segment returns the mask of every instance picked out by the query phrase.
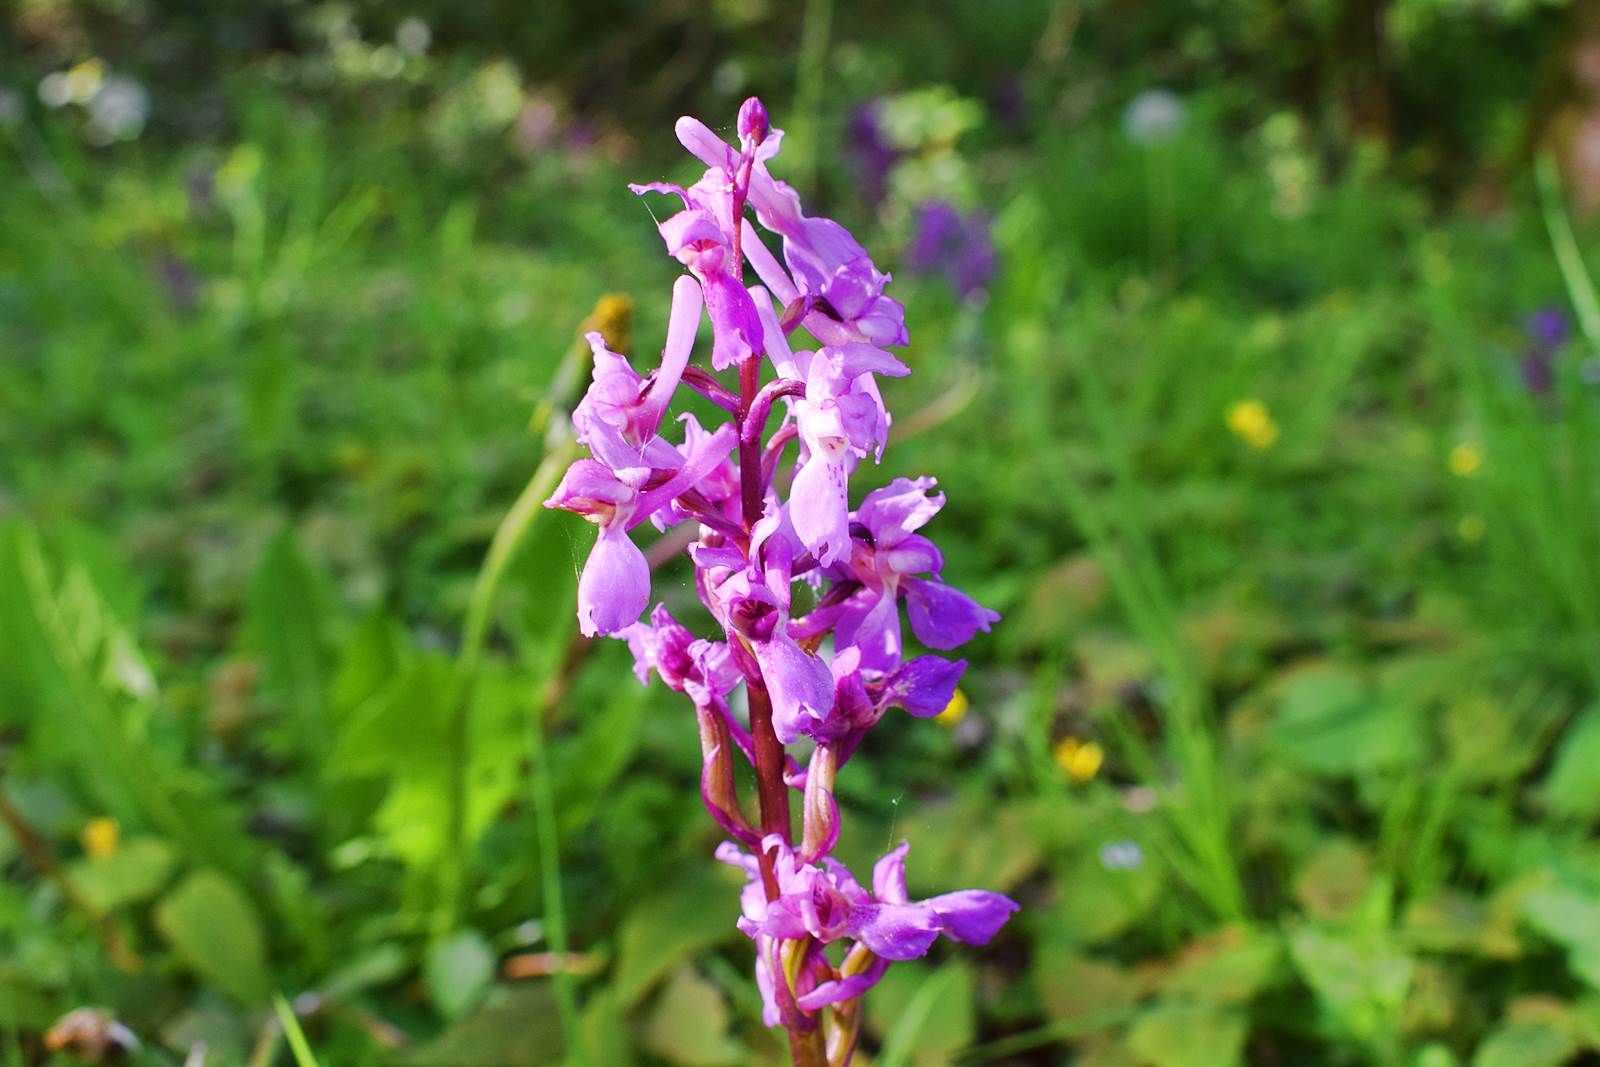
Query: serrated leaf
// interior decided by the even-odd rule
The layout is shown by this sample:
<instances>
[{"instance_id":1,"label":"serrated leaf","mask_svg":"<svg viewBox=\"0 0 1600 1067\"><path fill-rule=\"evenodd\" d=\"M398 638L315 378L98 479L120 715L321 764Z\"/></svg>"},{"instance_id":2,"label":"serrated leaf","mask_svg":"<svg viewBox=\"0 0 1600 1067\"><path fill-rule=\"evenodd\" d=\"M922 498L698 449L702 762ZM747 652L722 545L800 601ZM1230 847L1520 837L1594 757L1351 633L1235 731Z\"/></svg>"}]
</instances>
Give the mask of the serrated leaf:
<instances>
[{"instance_id":1,"label":"serrated leaf","mask_svg":"<svg viewBox=\"0 0 1600 1067\"><path fill-rule=\"evenodd\" d=\"M256 910L248 897L233 881L218 872L200 869L187 877L157 905L154 922L177 954L195 973L241 1002L250 1005L264 1003L272 987L267 969L265 937Z\"/></svg>"}]
</instances>

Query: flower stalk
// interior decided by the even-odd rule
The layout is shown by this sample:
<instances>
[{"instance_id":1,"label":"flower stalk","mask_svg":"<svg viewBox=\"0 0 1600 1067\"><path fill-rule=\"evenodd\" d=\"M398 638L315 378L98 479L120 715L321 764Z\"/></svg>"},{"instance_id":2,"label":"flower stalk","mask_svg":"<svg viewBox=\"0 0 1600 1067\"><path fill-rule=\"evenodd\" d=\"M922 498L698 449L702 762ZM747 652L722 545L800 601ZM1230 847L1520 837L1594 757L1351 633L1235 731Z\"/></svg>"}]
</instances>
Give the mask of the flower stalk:
<instances>
[{"instance_id":1,"label":"flower stalk","mask_svg":"<svg viewBox=\"0 0 1600 1067\"><path fill-rule=\"evenodd\" d=\"M904 843L878 861L867 889L831 854L841 831L835 780L882 716L894 708L928 719L948 706L967 663L907 649L901 608L917 643L938 652L957 648L1000 618L942 580L943 555L920 531L944 505L932 478L898 479L850 504L849 478L863 460L881 458L891 420L877 380L911 372L889 349L907 344L903 307L884 292L890 279L840 224L805 213L795 191L767 170L783 141L754 97L740 109L734 146L691 117L678 120L678 139L707 169L692 187L659 182L633 186L635 193L675 196L683 207L657 226L669 253L687 269L674 285L670 320L658 367L644 377L593 333L594 381L571 417L576 438L590 454L573 462L545 506L577 512L599 529L578 585L578 616L581 632L626 640L641 683L655 677L694 705L702 752L701 794L709 814L728 836L715 855L746 873L738 928L752 939L765 1024L785 1028L796 1067L848 1067L859 1039L860 999L895 961L923 957L939 937L985 945L1018 907L1001 894L969 889L914 901L907 892ZM699 638L661 603L650 609L650 567L630 532L647 521L663 531L687 524L696 595L718 632ZM660 432L680 383L732 416L712 429L684 413L682 443L669 443ZM738 796L735 763L742 758L755 770L755 822ZM709 369L691 363L704 320L710 323ZM817 592L803 611L792 594L797 581ZM767 248L758 226L781 243L782 261ZM790 792L797 792L801 815L797 847ZM745 285L747 262L760 284Z\"/></svg>"}]
</instances>

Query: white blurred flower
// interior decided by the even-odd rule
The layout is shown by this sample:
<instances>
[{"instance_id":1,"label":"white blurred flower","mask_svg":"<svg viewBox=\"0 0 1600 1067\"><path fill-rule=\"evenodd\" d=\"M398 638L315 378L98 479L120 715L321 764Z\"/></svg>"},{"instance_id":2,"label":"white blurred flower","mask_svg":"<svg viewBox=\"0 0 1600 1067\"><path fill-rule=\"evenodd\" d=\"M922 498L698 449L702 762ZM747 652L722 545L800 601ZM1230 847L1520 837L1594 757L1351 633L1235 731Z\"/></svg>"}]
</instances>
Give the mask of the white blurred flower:
<instances>
[{"instance_id":1,"label":"white blurred flower","mask_svg":"<svg viewBox=\"0 0 1600 1067\"><path fill-rule=\"evenodd\" d=\"M66 73L58 71L46 75L41 80L38 87L39 98L48 108L59 108L71 102L71 93Z\"/></svg>"},{"instance_id":2,"label":"white blurred flower","mask_svg":"<svg viewBox=\"0 0 1600 1067\"><path fill-rule=\"evenodd\" d=\"M1123 127L1125 135L1135 143L1149 145L1170 141L1182 131L1187 119L1187 106L1179 96L1167 89L1157 88L1143 91L1129 103L1123 114Z\"/></svg>"},{"instance_id":3,"label":"white blurred flower","mask_svg":"<svg viewBox=\"0 0 1600 1067\"><path fill-rule=\"evenodd\" d=\"M412 56L423 55L431 45L431 30L425 21L415 16L410 16L401 21L396 31L396 44L403 53Z\"/></svg>"},{"instance_id":4,"label":"white blurred flower","mask_svg":"<svg viewBox=\"0 0 1600 1067\"><path fill-rule=\"evenodd\" d=\"M1144 858L1142 850L1138 844L1130 840L1107 843L1100 849L1100 861L1107 870L1133 870L1143 866Z\"/></svg>"},{"instance_id":5,"label":"white blurred flower","mask_svg":"<svg viewBox=\"0 0 1600 1067\"><path fill-rule=\"evenodd\" d=\"M88 101L87 108L89 115L88 131L91 138L100 144L136 139L142 131L149 113L149 96L147 90L138 82L126 76L114 75L105 81L96 94Z\"/></svg>"}]
</instances>

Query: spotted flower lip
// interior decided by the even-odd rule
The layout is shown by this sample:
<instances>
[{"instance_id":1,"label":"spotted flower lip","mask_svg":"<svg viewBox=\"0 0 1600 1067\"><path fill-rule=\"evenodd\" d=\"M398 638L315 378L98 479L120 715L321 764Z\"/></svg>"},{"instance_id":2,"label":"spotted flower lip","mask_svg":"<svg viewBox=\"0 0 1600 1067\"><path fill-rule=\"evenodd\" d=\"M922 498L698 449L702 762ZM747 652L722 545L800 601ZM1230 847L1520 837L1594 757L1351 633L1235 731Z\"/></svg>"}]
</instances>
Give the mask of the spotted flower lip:
<instances>
[{"instance_id":1,"label":"spotted flower lip","mask_svg":"<svg viewBox=\"0 0 1600 1067\"><path fill-rule=\"evenodd\" d=\"M851 480L863 460L882 460L893 420L881 384L912 371L891 349L907 342L904 308L885 292L892 280L841 224L805 213L797 192L768 171L784 141L759 99L741 107L732 145L691 117L677 123L678 138L707 169L691 186L657 182L631 186L635 193L675 197L678 209L657 224L665 250L686 272L674 283L668 328L656 367L640 367L590 334L594 375L571 423L588 456L573 462L545 506L578 513L598 527L595 543L578 579L577 614L581 632L626 640L638 679L688 696L701 748L700 798L728 839L716 855L746 872L738 927L752 939L764 1022L788 1029L798 1062L848 1064L861 1014L856 1002L895 962L920 958L942 937L982 945L997 935L1018 905L999 893L968 889L915 900L906 892L903 845L878 861L868 890L832 854L844 828L835 779L892 708L926 719L948 707L969 664L944 655L997 622L1000 616L944 581L945 557L925 530L946 502L932 478L897 478L851 505ZM692 590L711 622L703 631L660 601L651 609L651 567L631 532L645 522L684 539L693 582L667 588L669 599ZM722 413L721 423L670 413L678 387L686 383ZM741 760L755 773L755 811L741 794ZM710 322L709 369L695 360L703 319ZM901 612L916 641L936 652L908 653ZM804 741L809 751L804 767L786 747ZM790 809L793 794L801 810L798 835Z\"/></svg>"}]
</instances>

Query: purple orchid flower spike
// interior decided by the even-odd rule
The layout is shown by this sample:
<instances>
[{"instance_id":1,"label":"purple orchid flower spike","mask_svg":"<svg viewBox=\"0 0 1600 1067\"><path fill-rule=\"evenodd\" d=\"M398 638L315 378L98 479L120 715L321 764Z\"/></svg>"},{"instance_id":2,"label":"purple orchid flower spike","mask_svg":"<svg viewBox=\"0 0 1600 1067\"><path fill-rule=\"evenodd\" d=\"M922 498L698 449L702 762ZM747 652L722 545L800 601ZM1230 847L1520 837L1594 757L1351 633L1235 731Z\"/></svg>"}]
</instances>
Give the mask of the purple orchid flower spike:
<instances>
[{"instance_id":1,"label":"purple orchid flower spike","mask_svg":"<svg viewBox=\"0 0 1600 1067\"><path fill-rule=\"evenodd\" d=\"M906 657L900 605L918 642L941 652L961 645L1000 617L942 581L943 555L921 531L944 504L931 479L898 479L851 506L850 477L864 458L881 459L892 420L878 381L910 373L887 348L907 343L903 307L884 292L890 279L838 222L805 214L797 193L767 171L783 141L758 99L741 107L732 146L695 119L679 120L678 138L707 168L690 187L655 182L632 189L676 196L682 208L658 225L668 253L688 271L675 282L669 326L658 366L643 373L595 336L593 383L573 414L574 433L591 454L573 464L546 505L579 513L599 528L577 588L580 630L626 640L641 683L655 678L693 703L702 751L701 799L728 837L717 856L746 872L738 927L752 938L765 1023L786 1028L796 1067L847 1067L857 1041L861 998L895 961L919 958L941 937L982 945L995 936L1018 905L1000 894L970 889L914 901L905 891L904 846L878 862L869 892L831 854L843 830L835 777L891 707L928 718L949 705L968 664L933 654ZM659 531L690 523L694 590L720 632L699 636L660 604L641 622L650 600L650 568L630 532L648 519ZM667 413L682 383L728 414L719 426L680 416L681 439L669 442ZM711 321L709 370L693 360L702 315ZM741 760L755 772L755 814L739 796ZM795 582L811 585L816 604L796 618ZM804 768L785 748L803 737L811 749ZM762 229L781 243L782 261L763 242ZM801 808L798 834L790 811L794 792ZM747 262L762 284L746 285Z\"/></svg>"}]
</instances>

